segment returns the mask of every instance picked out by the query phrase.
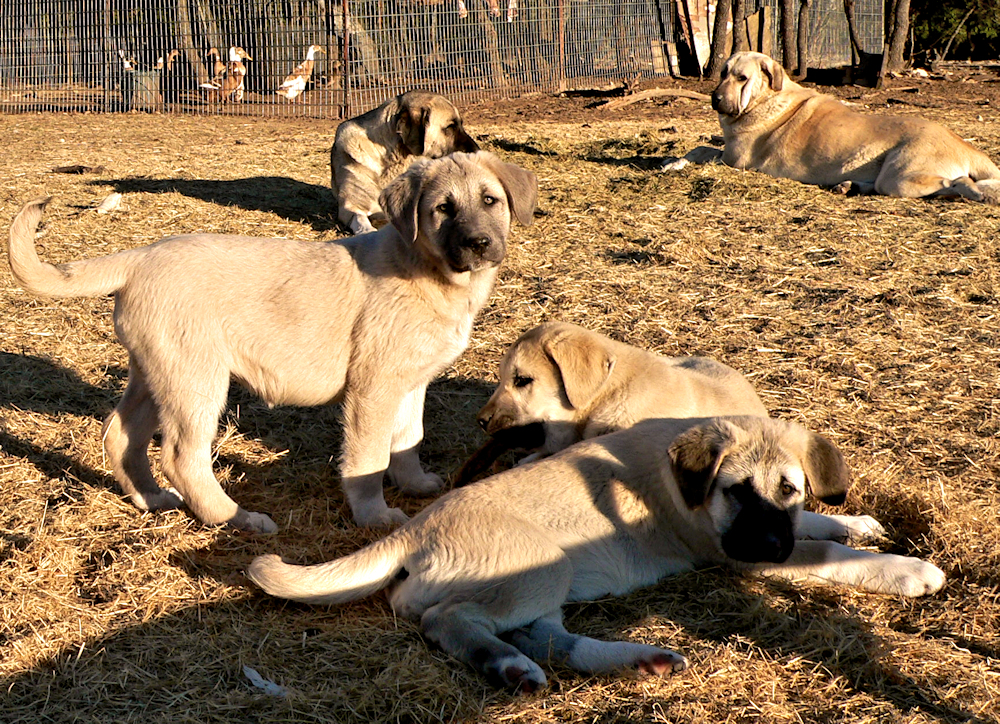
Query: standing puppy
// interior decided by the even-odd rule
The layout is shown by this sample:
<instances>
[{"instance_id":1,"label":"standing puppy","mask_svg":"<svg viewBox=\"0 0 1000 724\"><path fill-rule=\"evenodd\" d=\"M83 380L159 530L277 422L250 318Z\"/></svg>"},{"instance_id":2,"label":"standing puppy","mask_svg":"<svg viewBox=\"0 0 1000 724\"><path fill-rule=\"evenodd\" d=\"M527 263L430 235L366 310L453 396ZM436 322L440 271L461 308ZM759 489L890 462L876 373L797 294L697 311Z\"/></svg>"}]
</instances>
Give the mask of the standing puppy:
<instances>
[{"instance_id":1,"label":"standing puppy","mask_svg":"<svg viewBox=\"0 0 1000 724\"><path fill-rule=\"evenodd\" d=\"M342 400L344 410L343 487L358 525L385 525L407 520L400 510L387 508L381 489L384 473L404 491L424 495L438 490L442 479L422 470L416 450L421 439L425 386L466 348L473 320L492 290L513 220L530 224L537 194L535 175L483 152L418 162L386 188L380 199L392 224L367 239L323 243L204 234L168 238L152 245L99 258L58 265L41 262L34 248L34 233L48 199L30 201L15 218L10 233L10 264L16 280L32 293L57 297L115 295L114 329L130 356L129 379L123 398L104 424L104 443L117 480L138 507L148 510L174 508L185 502L200 521L268 533L277 529L270 517L241 509L222 489L212 472L212 444L232 377L272 404L313 405ZM152 476L146 450L157 428L162 429L162 469L175 490L161 490Z\"/></svg>"},{"instance_id":2,"label":"standing puppy","mask_svg":"<svg viewBox=\"0 0 1000 724\"><path fill-rule=\"evenodd\" d=\"M989 203L1000 203L1000 169L983 153L941 125L924 119L863 114L852 110L837 99L800 86L788 79L780 64L764 54L740 52L727 59L720 82L712 95L712 107L718 112L725 142L721 161L736 168L757 170L775 177L832 187L844 192L853 188L862 193L904 197L957 196Z\"/></svg>"},{"instance_id":3,"label":"standing puppy","mask_svg":"<svg viewBox=\"0 0 1000 724\"><path fill-rule=\"evenodd\" d=\"M410 91L389 100L377 108L343 123L338 127L331 153L331 180L333 192L337 200L339 220L357 235L375 230L370 217L384 218L384 212L379 200L381 190L419 156L437 158L455 152L475 152L479 145L465 132L458 109L446 97L422 91Z\"/></svg>"}]
</instances>

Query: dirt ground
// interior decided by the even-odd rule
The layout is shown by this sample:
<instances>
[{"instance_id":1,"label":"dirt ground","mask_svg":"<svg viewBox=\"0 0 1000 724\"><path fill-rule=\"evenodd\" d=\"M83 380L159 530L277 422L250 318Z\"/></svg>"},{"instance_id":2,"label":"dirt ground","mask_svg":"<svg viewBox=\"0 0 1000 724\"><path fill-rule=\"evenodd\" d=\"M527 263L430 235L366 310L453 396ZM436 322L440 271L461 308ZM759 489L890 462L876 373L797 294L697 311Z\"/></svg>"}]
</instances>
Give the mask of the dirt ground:
<instances>
[{"instance_id":1,"label":"dirt ground","mask_svg":"<svg viewBox=\"0 0 1000 724\"><path fill-rule=\"evenodd\" d=\"M749 375L774 416L797 421L837 442L852 468L855 485L842 512L875 515L889 530L880 550L930 559L948 574L944 591L922 600L903 600L835 587L758 580L712 570L681 576L625 597L567 606L568 628L600 638L633 640L680 650L692 660L690 671L661 679L633 674L591 677L549 667L550 689L524 698L493 690L470 670L424 644L414 623L394 618L382 596L336 608L312 608L269 599L241 574L254 555L275 551L298 562L317 562L355 550L379 534L354 528L337 482L338 410L270 408L234 387L216 446L216 471L241 505L270 513L282 530L271 538L203 528L185 512L142 514L121 496L102 457L101 424L124 387L128 357L113 336L110 299L43 300L19 290L5 265L0 274L0 675L0 721L13 722L493 721L514 722L995 722L1000 720L1000 374L1000 209L970 203L837 196L821 189L713 165L662 175L659 164L719 134L716 118L704 102L671 98L605 111L598 96L537 96L467 108L467 126L485 147L539 175L539 211L532 227L516 229L495 292L476 324L468 351L429 389L423 455L427 468L448 475L484 440L473 418L490 393L501 353L522 331L545 320L567 319L659 353L712 355ZM6 171L0 191L0 216L7 224L24 201L54 194L38 243L44 259L63 261L141 246L167 234L206 231L326 241L340 236L330 204L328 154L336 126L324 121L134 115L0 115ZM832 92L871 111L933 117L1000 159L1000 86L995 75L981 70L937 80L898 78L882 91L847 86ZM286 697L271 696L250 684L244 665L288 689ZM120 209L102 216L89 209L114 190L124 194ZM50 171L63 164L103 165L104 172L69 176ZM413 513L428 503L387 489L388 500ZM707 83L671 83L706 93Z\"/></svg>"}]
</instances>

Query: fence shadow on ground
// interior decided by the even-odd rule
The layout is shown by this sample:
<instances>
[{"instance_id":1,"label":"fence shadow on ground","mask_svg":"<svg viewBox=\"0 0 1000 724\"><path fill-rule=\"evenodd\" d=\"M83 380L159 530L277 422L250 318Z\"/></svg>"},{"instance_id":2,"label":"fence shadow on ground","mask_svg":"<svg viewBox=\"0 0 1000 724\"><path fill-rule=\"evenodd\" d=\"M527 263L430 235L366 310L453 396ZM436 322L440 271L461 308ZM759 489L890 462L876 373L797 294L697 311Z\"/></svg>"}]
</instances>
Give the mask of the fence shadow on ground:
<instances>
[{"instance_id":1,"label":"fence shadow on ground","mask_svg":"<svg viewBox=\"0 0 1000 724\"><path fill-rule=\"evenodd\" d=\"M321 232L340 228L336 219L336 204L329 187L308 183L282 176L257 176L248 178L225 180L162 178L135 178L103 179L90 183L99 186L113 185L115 191L122 193L179 193L185 196L224 206L234 206L245 210L269 212L288 220L308 224L316 231Z\"/></svg>"}]
</instances>

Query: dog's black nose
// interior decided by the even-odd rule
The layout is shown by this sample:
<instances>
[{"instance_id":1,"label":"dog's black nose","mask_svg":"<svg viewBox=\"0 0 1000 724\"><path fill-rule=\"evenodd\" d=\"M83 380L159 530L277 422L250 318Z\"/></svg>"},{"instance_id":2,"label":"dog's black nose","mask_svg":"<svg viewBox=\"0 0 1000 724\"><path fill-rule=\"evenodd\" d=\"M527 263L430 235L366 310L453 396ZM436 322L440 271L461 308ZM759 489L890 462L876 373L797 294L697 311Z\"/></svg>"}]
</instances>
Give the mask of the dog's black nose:
<instances>
[{"instance_id":1,"label":"dog's black nose","mask_svg":"<svg viewBox=\"0 0 1000 724\"><path fill-rule=\"evenodd\" d=\"M487 237L484 236L480 237L474 237L466 238L461 245L477 253L481 253L489 247L492 241Z\"/></svg>"}]
</instances>

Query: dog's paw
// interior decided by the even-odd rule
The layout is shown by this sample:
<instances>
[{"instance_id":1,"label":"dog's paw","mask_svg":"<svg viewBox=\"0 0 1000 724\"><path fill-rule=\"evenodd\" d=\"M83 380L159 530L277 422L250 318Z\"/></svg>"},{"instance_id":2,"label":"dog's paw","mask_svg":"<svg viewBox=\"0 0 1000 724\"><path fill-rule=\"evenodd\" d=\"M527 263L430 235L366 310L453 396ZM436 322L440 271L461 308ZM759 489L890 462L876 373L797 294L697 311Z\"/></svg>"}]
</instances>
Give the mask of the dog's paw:
<instances>
[{"instance_id":1,"label":"dog's paw","mask_svg":"<svg viewBox=\"0 0 1000 724\"><path fill-rule=\"evenodd\" d=\"M936 566L920 559L890 554L882 554L881 569L877 575L867 581L865 587L876 592L909 597L918 597L935 593L944 586L946 578L944 572Z\"/></svg>"},{"instance_id":2,"label":"dog's paw","mask_svg":"<svg viewBox=\"0 0 1000 724\"><path fill-rule=\"evenodd\" d=\"M389 508L383 503L380 508L370 510L360 509L354 510L354 519L356 524L361 527L392 527L404 524L410 519L400 508Z\"/></svg>"},{"instance_id":3,"label":"dog's paw","mask_svg":"<svg viewBox=\"0 0 1000 724\"><path fill-rule=\"evenodd\" d=\"M248 511L240 509L236 515L226 523L231 527L253 533L269 535L277 532L278 527L270 517L266 514Z\"/></svg>"},{"instance_id":4,"label":"dog's paw","mask_svg":"<svg viewBox=\"0 0 1000 724\"><path fill-rule=\"evenodd\" d=\"M870 516L864 515L862 516L835 516L844 526L843 541L852 544L861 544L870 542L886 537L886 530L877 520Z\"/></svg>"},{"instance_id":5,"label":"dog's paw","mask_svg":"<svg viewBox=\"0 0 1000 724\"><path fill-rule=\"evenodd\" d=\"M495 685L501 686L522 694L533 693L547 686L547 680L543 671L536 663L526 656L520 654L515 656L505 656L494 659L485 665L484 671L488 679Z\"/></svg>"},{"instance_id":6,"label":"dog's paw","mask_svg":"<svg viewBox=\"0 0 1000 724\"><path fill-rule=\"evenodd\" d=\"M847 180L830 187L830 191L836 194L843 195L849 194L853 188L853 181Z\"/></svg>"},{"instance_id":7,"label":"dog's paw","mask_svg":"<svg viewBox=\"0 0 1000 724\"><path fill-rule=\"evenodd\" d=\"M149 511L156 511L171 510L179 508L183 506L183 498L176 490L171 488L167 489L161 489L154 493L148 493L136 492L131 495L130 498L135 506L142 510Z\"/></svg>"},{"instance_id":8,"label":"dog's paw","mask_svg":"<svg viewBox=\"0 0 1000 724\"><path fill-rule=\"evenodd\" d=\"M422 472L420 476L405 481L401 481L397 484L400 490L410 495L423 496L433 495L441 490L444 484L443 479L438 475L431 473Z\"/></svg>"},{"instance_id":9,"label":"dog's paw","mask_svg":"<svg viewBox=\"0 0 1000 724\"><path fill-rule=\"evenodd\" d=\"M691 163L685 158L667 157L661 167L662 172L675 172L683 169Z\"/></svg>"},{"instance_id":10,"label":"dog's paw","mask_svg":"<svg viewBox=\"0 0 1000 724\"><path fill-rule=\"evenodd\" d=\"M688 660L682 655L674 651L647 646L643 646L644 652L639 652L632 665L644 673L661 676L686 670L689 666Z\"/></svg>"},{"instance_id":11,"label":"dog's paw","mask_svg":"<svg viewBox=\"0 0 1000 724\"><path fill-rule=\"evenodd\" d=\"M529 454L517 461L516 465L519 466L525 465L536 461L541 459L546 456L541 452L535 452L530 454Z\"/></svg>"}]
</instances>

